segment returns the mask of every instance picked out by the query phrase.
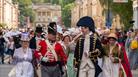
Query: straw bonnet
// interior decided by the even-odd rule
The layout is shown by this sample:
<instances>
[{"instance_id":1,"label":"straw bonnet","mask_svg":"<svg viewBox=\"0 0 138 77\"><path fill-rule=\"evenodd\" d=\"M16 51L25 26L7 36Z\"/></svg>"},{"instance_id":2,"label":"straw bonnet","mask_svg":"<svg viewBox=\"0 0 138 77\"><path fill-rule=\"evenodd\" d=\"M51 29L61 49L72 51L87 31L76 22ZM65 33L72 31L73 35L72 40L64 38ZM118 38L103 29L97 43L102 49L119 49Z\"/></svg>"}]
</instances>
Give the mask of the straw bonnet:
<instances>
[{"instance_id":1,"label":"straw bonnet","mask_svg":"<svg viewBox=\"0 0 138 77\"><path fill-rule=\"evenodd\" d=\"M30 41L29 36L29 34L27 33L22 33L21 36L21 41Z\"/></svg>"},{"instance_id":2,"label":"straw bonnet","mask_svg":"<svg viewBox=\"0 0 138 77\"><path fill-rule=\"evenodd\" d=\"M118 39L115 33L110 33L108 37L108 39L112 38L116 40Z\"/></svg>"},{"instance_id":3,"label":"straw bonnet","mask_svg":"<svg viewBox=\"0 0 138 77\"><path fill-rule=\"evenodd\" d=\"M63 36L71 35L70 34L70 32L69 31L65 31L63 34Z\"/></svg>"}]
</instances>

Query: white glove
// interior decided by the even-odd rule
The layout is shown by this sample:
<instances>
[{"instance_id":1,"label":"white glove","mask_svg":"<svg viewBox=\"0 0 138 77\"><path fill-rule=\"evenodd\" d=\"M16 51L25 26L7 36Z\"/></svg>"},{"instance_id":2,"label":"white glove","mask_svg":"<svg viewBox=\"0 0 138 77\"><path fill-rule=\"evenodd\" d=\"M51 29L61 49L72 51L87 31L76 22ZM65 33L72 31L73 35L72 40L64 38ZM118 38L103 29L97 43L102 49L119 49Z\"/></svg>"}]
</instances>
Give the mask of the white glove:
<instances>
[{"instance_id":1,"label":"white glove","mask_svg":"<svg viewBox=\"0 0 138 77\"><path fill-rule=\"evenodd\" d=\"M42 59L41 60L45 62L48 62L49 59L46 57L42 57Z\"/></svg>"},{"instance_id":2,"label":"white glove","mask_svg":"<svg viewBox=\"0 0 138 77\"><path fill-rule=\"evenodd\" d=\"M74 71L77 72L78 70L78 69L74 67Z\"/></svg>"},{"instance_id":3,"label":"white glove","mask_svg":"<svg viewBox=\"0 0 138 77\"><path fill-rule=\"evenodd\" d=\"M63 69L66 70L67 70L67 65L63 66Z\"/></svg>"}]
</instances>

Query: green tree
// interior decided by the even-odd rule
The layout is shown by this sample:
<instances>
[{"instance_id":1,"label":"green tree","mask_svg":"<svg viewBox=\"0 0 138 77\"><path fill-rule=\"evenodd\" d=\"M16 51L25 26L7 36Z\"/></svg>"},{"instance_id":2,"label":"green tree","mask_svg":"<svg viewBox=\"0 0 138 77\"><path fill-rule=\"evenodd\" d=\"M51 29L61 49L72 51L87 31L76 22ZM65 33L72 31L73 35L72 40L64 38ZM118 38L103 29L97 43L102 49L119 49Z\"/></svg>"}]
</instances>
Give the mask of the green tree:
<instances>
[{"instance_id":1,"label":"green tree","mask_svg":"<svg viewBox=\"0 0 138 77\"><path fill-rule=\"evenodd\" d=\"M65 5L62 10L62 20L64 21L64 25L67 27L70 27L71 25L71 8L75 7L74 6L74 3L70 3L66 5Z\"/></svg>"},{"instance_id":2,"label":"green tree","mask_svg":"<svg viewBox=\"0 0 138 77\"><path fill-rule=\"evenodd\" d=\"M125 28L126 30L132 26L132 25L129 24L129 21L131 21L133 17L133 12L132 1L130 0L128 0L128 3L113 3L113 0L109 0L109 8L112 12L114 16L118 14L119 15L121 19L120 22L122 22L125 26ZM108 4L108 0L100 0L101 4L104 6L106 6L106 9L105 7L103 13L105 16L105 14L107 10Z\"/></svg>"},{"instance_id":3,"label":"green tree","mask_svg":"<svg viewBox=\"0 0 138 77\"><path fill-rule=\"evenodd\" d=\"M33 3L44 3L46 1L44 0L32 0Z\"/></svg>"},{"instance_id":4,"label":"green tree","mask_svg":"<svg viewBox=\"0 0 138 77\"><path fill-rule=\"evenodd\" d=\"M19 17L19 20L21 24L20 23L21 26L25 25L26 19L26 17L29 17L31 22L34 22L35 17L34 10L33 12L31 5L32 7L32 0L13 0L13 3L17 4L18 2L19 6L20 13Z\"/></svg>"},{"instance_id":5,"label":"green tree","mask_svg":"<svg viewBox=\"0 0 138 77\"><path fill-rule=\"evenodd\" d=\"M62 19L64 23L64 24L66 27L70 27L71 25L71 9L75 6L74 3L75 0L59 0L59 4L61 5L62 9Z\"/></svg>"}]
</instances>

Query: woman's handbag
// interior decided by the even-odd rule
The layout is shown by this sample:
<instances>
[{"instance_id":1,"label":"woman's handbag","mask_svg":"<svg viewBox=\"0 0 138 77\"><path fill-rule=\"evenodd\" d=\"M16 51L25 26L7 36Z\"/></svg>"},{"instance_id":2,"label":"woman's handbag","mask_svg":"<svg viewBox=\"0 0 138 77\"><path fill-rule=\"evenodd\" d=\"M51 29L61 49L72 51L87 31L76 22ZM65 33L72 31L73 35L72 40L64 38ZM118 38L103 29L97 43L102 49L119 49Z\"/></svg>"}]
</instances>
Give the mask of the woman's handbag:
<instances>
[{"instance_id":1,"label":"woman's handbag","mask_svg":"<svg viewBox=\"0 0 138 77\"><path fill-rule=\"evenodd\" d=\"M132 40L130 45L131 49L137 49L138 47L138 41L136 40Z\"/></svg>"},{"instance_id":2,"label":"woman's handbag","mask_svg":"<svg viewBox=\"0 0 138 77\"><path fill-rule=\"evenodd\" d=\"M8 75L8 77L16 77L16 67L14 66L11 70Z\"/></svg>"}]
</instances>

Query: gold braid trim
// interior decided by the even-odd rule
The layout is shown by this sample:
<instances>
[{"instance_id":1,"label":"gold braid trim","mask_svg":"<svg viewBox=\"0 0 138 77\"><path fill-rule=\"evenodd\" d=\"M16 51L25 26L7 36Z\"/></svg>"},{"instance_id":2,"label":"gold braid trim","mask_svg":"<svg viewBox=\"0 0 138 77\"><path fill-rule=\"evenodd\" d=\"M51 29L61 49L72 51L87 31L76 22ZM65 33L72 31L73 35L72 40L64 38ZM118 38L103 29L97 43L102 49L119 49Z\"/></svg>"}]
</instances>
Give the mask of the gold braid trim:
<instances>
[{"instance_id":1,"label":"gold braid trim","mask_svg":"<svg viewBox=\"0 0 138 77\"><path fill-rule=\"evenodd\" d=\"M94 33L94 37L93 46L93 51L89 52L91 60L93 60L95 63L97 61L97 57L102 53L98 50L100 49L96 49L96 46L97 34Z\"/></svg>"},{"instance_id":2,"label":"gold braid trim","mask_svg":"<svg viewBox=\"0 0 138 77\"><path fill-rule=\"evenodd\" d=\"M79 63L80 61L80 53L81 43L81 39L83 38L80 38L79 40L79 44L78 57L78 62L75 57L73 60L73 62L76 67Z\"/></svg>"},{"instance_id":3,"label":"gold braid trim","mask_svg":"<svg viewBox=\"0 0 138 77\"><path fill-rule=\"evenodd\" d=\"M80 38L79 43L79 47L78 56L79 54L78 59L79 57L78 62L82 61L80 59L80 54L81 44L82 38Z\"/></svg>"},{"instance_id":4,"label":"gold braid trim","mask_svg":"<svg viewBox=\"0 0 138 77\"><path fill-rule=\"evenodd\" d=\"M77 62L76 59L75 57L73 61L75 66L79 63Z\"/></svg>"}]
</instances>

